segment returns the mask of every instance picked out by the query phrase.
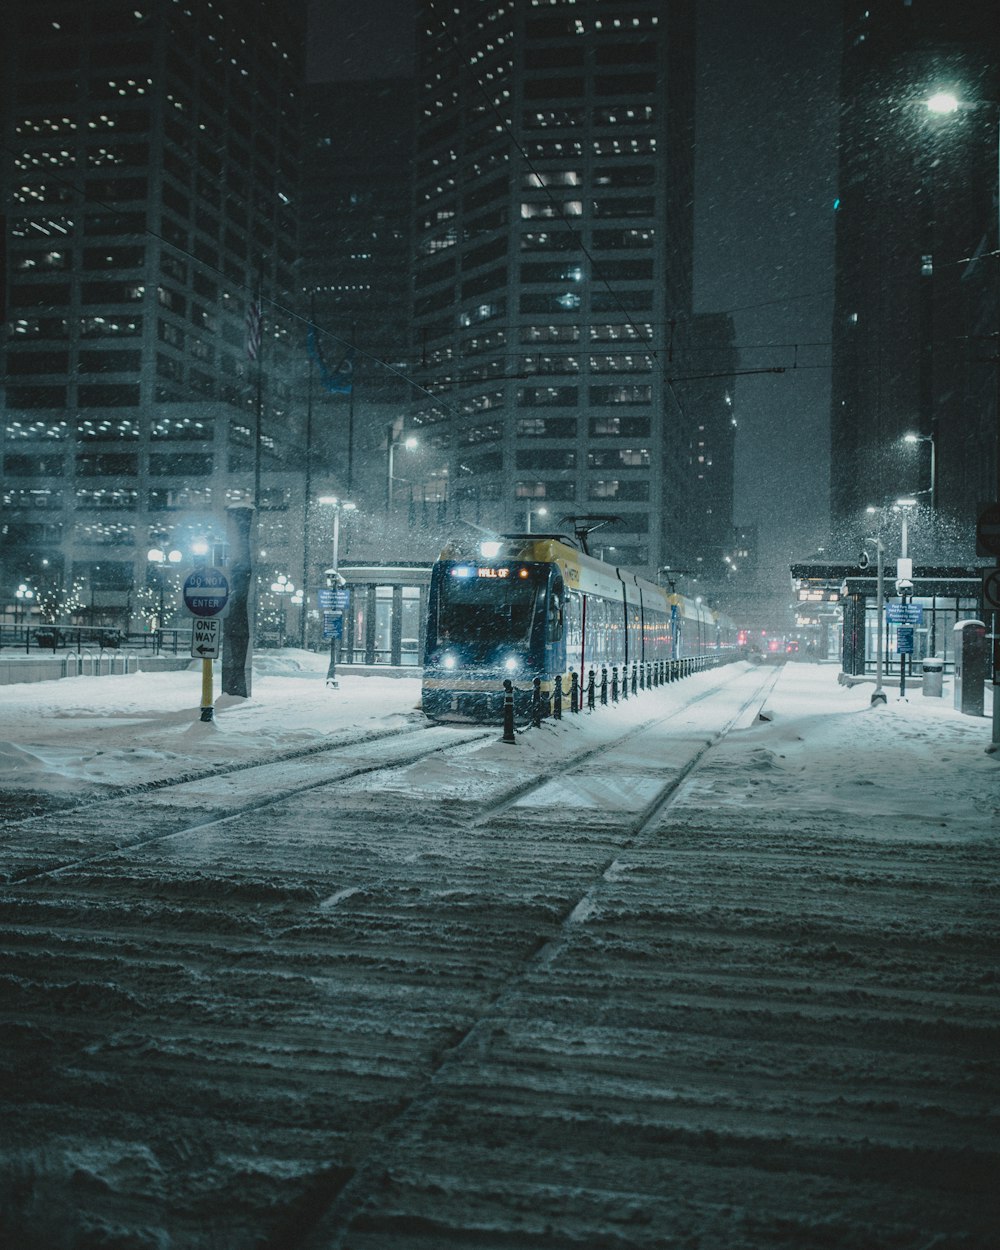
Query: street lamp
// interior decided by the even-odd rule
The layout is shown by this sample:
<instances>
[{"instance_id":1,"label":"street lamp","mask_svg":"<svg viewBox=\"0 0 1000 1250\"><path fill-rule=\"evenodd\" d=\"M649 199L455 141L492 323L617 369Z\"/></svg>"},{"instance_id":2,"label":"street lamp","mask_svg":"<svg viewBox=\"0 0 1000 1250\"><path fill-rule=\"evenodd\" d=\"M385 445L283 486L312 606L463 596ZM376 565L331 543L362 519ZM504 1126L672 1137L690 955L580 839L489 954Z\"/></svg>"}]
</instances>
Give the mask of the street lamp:
<instances>
[{"instance_id":1,"label":"street lamp","mask_svg":"<svg viewBox=\"0 0 1000 1250\"><path fill-rule=\"evenodd\" d=\"M953 92L941 91L931 96L927 101L927 107L930 112L941 115L953 113L959 108L959 101Z\"/></svg>"},{"instance_id":2,"label":"street lamp","mask_svg":"<svg viewBox=\"0 0 1000 1250\"><path fill-rule=\"evenodd\" d=\"M147 567L155 569L159 601L156 628L158 639L164 627L165 619L164 566L170 564L175 565L180 563L183 559L183 553L176 548L166 551L158 547L152 547L147 553Z\"/></svg>"},{"instance_id":3,"label":"street lamp","mask_svg":"<svg viewBox=\"0 0 1000 1250\"><path fill-rule=\"evenodd\" d=\"M413 436L408 436L404 438L394 439L393 435L394 423L390 423L387 427L388 433L387 443L388 449L388 457L386 495L386 507L387 511L391 509L393 497L394 465L394 455L396 447L400 444L408 450L413 450L419 446L419 440Z\"/></svg>"},{"instance_id":4,"label":"street lamp","mask_svg":"<svg viewBox=\"0 0 1000 1250\"><path fill-rule=\"evenodd\" d=\"M17 602L15 606L15 624L18 624L18 613L17 609L20 609L20 619L23 621L28 618L35 595L33 590L26 583L21 582L15 592L15 598Z\"/></svg>"},{"instance_id":5,"label":"street lamp","mask_svg":"<svg viewBox=\"0 0 1000 1250\"><path fill-rule=\"evenodd\" d=\"M533 510L529 505L527 508L527 516L526 533L532 533L532 515L540 517L548 515L548 510L545 506Z\"/></svg>"},{"instance_id":6,"label":"street lamp","mask_svg":"<svg viewBox=\"0 0 1000 1250\"><path fill-rule=\"evenodd\" d=\"M932 509L936 509L936 442L934 434L925 435L909 432L903 435L903 441L909 444L928 443L930 448L930 500Z\"/></svg>"},{"instance_id":7,"label":"street lamp","mask_svg":"<svg viewBox=\"0 0 1000 1250\"><path fill-rule=\"evenodd\" d=\"M286 617L285 597L295 596L296 588L286 575L281 574L270 584L270 592L278 597L280 608L280 632L279 645L283 646L285 641Z\"/></svg>"},{"instance_id":8,"label":"street lamp","mask_svg":"<svg viewBox=\"0 0 1000 1250\"><path fill-rule=\"evenodd\" d=\"M339 573L339 549L340 519L342 511L354 511L358 506L353 502L340 500L338 496L322 496L317 500L320 504L333 507L332 564L328 574L332 589L338 589L342 579ZM336 665L338 637L333 632L330 639L330 653L326 683L329 688L337 688ZM391 470L391 444L390 446L390 474ZM343 614L341 613L341 632L342 630Z\"/></svg>"}]
</instances>

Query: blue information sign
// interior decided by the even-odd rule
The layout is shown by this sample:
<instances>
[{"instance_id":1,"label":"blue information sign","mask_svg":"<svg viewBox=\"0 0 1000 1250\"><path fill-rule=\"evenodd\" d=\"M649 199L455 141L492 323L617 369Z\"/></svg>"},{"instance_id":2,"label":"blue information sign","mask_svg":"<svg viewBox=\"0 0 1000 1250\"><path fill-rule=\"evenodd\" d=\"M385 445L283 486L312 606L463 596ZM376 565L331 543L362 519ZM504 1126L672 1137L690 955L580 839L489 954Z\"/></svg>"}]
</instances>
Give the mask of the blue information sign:
<instances>
[{"instance_id":1,"label":"blue information sign","mask_svg":"<svg viewBox=\"0 0 1000 1250\"><path fill-rule=\"evenodd\" d=\"M913 654L914 650L914 630L912 626L906 625L902 625L897 629L896 649L898 654Z\"/></svg>"},{"instance_id":2,"label":"blue information sign","mask_svg":"<svg viewBox=\"0 0 1000 1250\"><path fill-rule=\"evenodd\" d=\"M200 617L212 617L222 612L227 603L229 595L229 583L223 572L216 568L199 568L187 576L183 585L183 598L185 606L192 615Z\"/></svg>"},{"instance_id":3,"label":"blue information sign","mask_svg":"<svg viewBox=\"0 0 1000 1250\"><path fill-rule=\"evenodd\" d=\"M923 606L919 604L901 604L886 604L886 619L889 624L923 625Z\"/></svg>"},{"instance_id":4,"label":"blue information sign","mask_svg":"<svg viewBox=\"0 0 1000 1250\"><path fill-rule=\"evenodd\" d=\"M343 615L339 612L324 611L323 616L323 629L322 636L324 640L337 639L341 639L343 635Z\"/></svg>"},{"instance_id":5,"label":"blue information sign","mask_svg":"<svg viewBox=\"0 0 1000 1250\"><path fill-rule=\"evenodd\" d=\"M338 588L322 588L317 591L319 608L323 610L345 610L349 604L349 589L345 587Z\"/></svg>"}]
</instances>

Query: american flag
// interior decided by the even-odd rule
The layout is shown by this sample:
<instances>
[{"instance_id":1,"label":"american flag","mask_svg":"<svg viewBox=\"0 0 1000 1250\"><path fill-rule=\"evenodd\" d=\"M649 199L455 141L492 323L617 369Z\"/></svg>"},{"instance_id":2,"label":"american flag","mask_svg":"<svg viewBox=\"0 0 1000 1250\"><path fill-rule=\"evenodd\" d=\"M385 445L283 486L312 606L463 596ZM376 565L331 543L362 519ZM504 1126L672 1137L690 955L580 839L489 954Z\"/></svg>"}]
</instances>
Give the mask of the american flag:
<instances>
[{"instance_id":1,"label":"american flag","mask_svg":"<svg viewBox=\"0 0 1000 1250\"><path fill-rule=\"evenodd\" d=\"M247 355L250 360L256 360L260 350L262 334L262 314L260 298L258 296L251 304L248 311L246 321L246 347Z\"/></svg>"}]
</instances>

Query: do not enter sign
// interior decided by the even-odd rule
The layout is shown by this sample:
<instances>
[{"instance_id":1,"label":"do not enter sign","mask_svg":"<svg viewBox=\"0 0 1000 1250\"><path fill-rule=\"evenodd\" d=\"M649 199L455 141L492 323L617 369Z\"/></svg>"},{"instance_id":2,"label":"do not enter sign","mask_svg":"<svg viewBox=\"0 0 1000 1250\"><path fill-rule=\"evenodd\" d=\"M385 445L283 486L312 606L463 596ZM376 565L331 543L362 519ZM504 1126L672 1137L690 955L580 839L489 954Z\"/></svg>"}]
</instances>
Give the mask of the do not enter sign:
<instances>
[{"instance_id":1,"label":"do not enter sign","mask_svg":"<svg viewBox=\"0 0 1000 1250\"><path fill-rule=\"evenodd\" d=\"M226 606L229 595L229 583L222 571L216 568L203 568L196 570L186 577L183 587L183 597L185 606L192 615L200 617L210 617L218 615Z\"/></svg>"}]
</instances>

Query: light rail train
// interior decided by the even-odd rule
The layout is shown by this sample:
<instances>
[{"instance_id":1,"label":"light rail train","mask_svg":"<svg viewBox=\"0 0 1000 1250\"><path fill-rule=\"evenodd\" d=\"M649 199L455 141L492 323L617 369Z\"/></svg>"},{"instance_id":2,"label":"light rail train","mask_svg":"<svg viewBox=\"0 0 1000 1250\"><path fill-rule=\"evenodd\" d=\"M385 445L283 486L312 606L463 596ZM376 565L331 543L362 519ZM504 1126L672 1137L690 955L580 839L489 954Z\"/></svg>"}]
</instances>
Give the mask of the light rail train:
<instances>
[{"instance_id":1,"label":"light rail train","mask_svg":"<svg viewBox=\"0 0 1000 1250\"><path fill-rule=\"evenodd\" d=\"M630 672L633 665L699 656L733 660L739 655L736 625L699 603L586 554L569 537L553 534L513 534L494 542L448 544L433 567L429 591L422 701L423 712L434 720L501 721L505 678L512 681L516 716L522 718L530 713L534 678L540 678L543 714L549 710L557 674L568 698L573 670L582 686L590 669L615 666Z\"/></svg>"}]
</instances>

